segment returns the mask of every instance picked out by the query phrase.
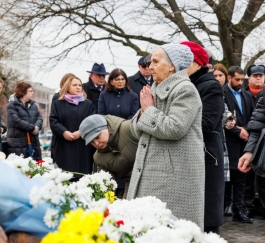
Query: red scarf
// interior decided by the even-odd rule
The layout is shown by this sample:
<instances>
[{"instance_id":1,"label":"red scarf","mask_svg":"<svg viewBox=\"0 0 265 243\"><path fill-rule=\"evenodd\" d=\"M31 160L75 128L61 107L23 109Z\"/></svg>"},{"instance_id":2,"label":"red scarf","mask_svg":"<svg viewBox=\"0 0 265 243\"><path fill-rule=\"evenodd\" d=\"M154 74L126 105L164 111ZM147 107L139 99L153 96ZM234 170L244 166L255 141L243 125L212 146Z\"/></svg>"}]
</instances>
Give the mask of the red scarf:
<instances>
[{"instance_id":1,"label":"red scarf","mask_svg":"<svg viewBox=\"0 0 265 243\"><path fill-rule=\"evenodd\" d=\"M264 88L262 87L258 89L253 88L249 83L248 86L250 91L254 96L255 98L259 92Z\"/></svg>"}]
</instances>

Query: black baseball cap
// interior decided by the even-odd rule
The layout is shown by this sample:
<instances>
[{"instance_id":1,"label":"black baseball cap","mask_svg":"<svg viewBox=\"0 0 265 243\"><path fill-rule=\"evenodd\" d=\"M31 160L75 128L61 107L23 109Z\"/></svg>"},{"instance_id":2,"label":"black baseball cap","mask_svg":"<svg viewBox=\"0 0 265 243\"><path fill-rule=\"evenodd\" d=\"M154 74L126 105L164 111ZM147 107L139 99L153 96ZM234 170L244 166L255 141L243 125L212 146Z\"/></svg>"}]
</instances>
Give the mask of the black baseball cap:
<instances>
[{"instance_id":1,"label":"black baseball cap","mask_svg":"<svg viewBox=\"0 0 265 243\"><path fill-rule=\"evenodd\" d=\"M263 65L252 65L248 67L247 72L248 77L249 77L253 74L263 74L264 76L265 72L265 66Z\"/></svg>"}]
</instances>

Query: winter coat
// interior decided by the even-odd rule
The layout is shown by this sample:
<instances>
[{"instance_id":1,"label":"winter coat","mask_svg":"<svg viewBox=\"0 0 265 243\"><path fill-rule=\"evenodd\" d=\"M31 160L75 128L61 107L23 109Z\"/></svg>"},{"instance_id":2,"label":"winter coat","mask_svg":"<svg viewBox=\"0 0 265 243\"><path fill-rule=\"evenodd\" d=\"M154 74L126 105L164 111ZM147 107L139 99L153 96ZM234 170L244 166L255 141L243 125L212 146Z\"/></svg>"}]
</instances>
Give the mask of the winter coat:
<instances>
[{"instance_id":1,"label":"winter coat","mask_svg":"<svg viewBox=\"0 0 265 243\"><path fill-rule=\"evenodd\" d=\"M265 99L263 96L262 92L260 97L252 114L249 122L247 126L247 128L250 134L248 141L245 147L244 152L252 152L253 154L256 145L259 139L262 129L264 129L265 127Z\"/></svg>"},{"instance_id":2,"label":"winter coat","mask_svg":"<svg viewBox=\"0 0 265 243\"><path fill-rule=\"evenodd\" d=\"M114 86L112 92L105 91L101 92L100 96L99 97L98 110L98 114L105 115L111 115L126 119L127 120L132 118L135 114L139 108L139 100L136 93L132 92L129 92L125 87L122 89L117 90Z\"/></svg>"},{"instance_id":3,"label":"winter coat","mask_svg":"<svg viewBox=\"0 0 265 243\"><path fill-rule=\"evenodd\" d=\"M113 173L117 173L122 175L126 175L132 170L134 163L138 144L138 140L133 136L130 130L130 125L131 121L129 120L127 121L121 118L115 116L107 115L106 114L105 119L107 120L110 137L109 138L108 145L105 149L97 150L94 156L94 160L97 165L104 169Z\"/></svg>"},{"instance_id":4,"label":"winter coat","mask_svg":"<svg viewBox=\"0 0 265 243\"><path fill-rule=\"evenodd\" d=\"M64 170L74 172L79 172L85 174L92 174L93 157L93 153L91 151L91 146L89 143L86 147L85 142L81 137L77 140L71 141L64 139L63 134L66 131L74 132L79 130L79 126L84 119L89 116L96 113L96 109L90 100L86 100L76 105L69 103L65 100L55 100L50 115L50 126L52 131L55 135L54 150L54 158L59 168L61 168Z\"/></svg>"},{"instance_id":5,"label":"winter coat","mask_svg":"<svg viewBox=\"0 0 265 243\"><path fill-rule=\"evenodd\" d=\"M238 160L243 154L244 149L246 144L247 143L240 138L240 134L241 130L236 127L237 126L243 127L247 130L247 125L250 119L254 106L251 92L241 89L241 98L243 113L243 115L241 114L240 109L236 100L233 94L227 84L223 88L224 93L225 101L229 110L230 110L233 114L235 110L236 118L236 125L231 129L225 129L226 142L227 144L230 170L237 170Z\"/></svg>"},{"instance_id":6,"label":"winter coat","mask_svg":"<svg viewBox=\"0 0 265 243\"><path fill-rule=\"evenodd\" d=\"M24 107L23 103L14 94L13 97L9 102L6 109L6 113L8 129L7 133L8 151L8 155L12 153L19 155L23 154L25 158L29 157L28 151L27 131L29 133L32 146L34 151L33 158L35 160L41 160L41 152L39 138L38 134L34 136L31 132L35 130L36 125L41 131L43 121L37 106L33 100L27 101Z\"/></svg>"},{"instance_id":7,"label":"winter coat","mask_svg":"<svg viewBox=\"0 0 265 243\"><path fill-rule=\"evenodd\" d=\"M3 130L2 134L4 134L7 130L5 123L2 121L2 112L0 109L0 127L4 129ZM2 151L2 136L0 136L0 151Z\"/></svg>"},{"instance_id":8,"label":"winter coat","mask_svg":"<svg viewBox=\"0 0 265 243\"><path fill-rule=\"evenodd\" d=\"M193 221L203 229L204 209L204 197L205 175L204 162L203 139L201 126L202 104L198 92L190 80L187 74L187 70L183 70L168 77L159 84L153 83L151 90L155 102L155 106L148 107L142 114L138 121L139 110L132 120L131 126L131 130L134 136L139 139L138 147L127 199L131 199L150 195L158 198L163 201L176 217Z\"/></svg>"},{"instance_id":9,"label":"winter coat","mask_svg":"<svg viewBox=\"0 0 265 243\"><path fill-rule=\"evenodd\" d=\"M219 82L215 78L212 72L208 72L208 67L201 69L189 77L197 89L201 98L202 104L202 129L205 146L205 208L204 227L215 227L223 224L223 209L224 187L224 153L222 129L222 121L224 109L224 102L222 88Z\"/></svg>"},{"instance_id":10,"label":"winter coat","mask_svg":"<svg viewBox=\"0 0 265 243\"><path fill-rule=\"evenodd\" d=\"M99 96L102 90L104 90L104 86L103 86L101 91L96 87L95 86L92 80L91 79L90 77L89 80L89 81L83 84L83 88L85 92L87 95L87 99L91 100L96 109L96 113L98 113L98 106Z\"/></svg>"},{"instance_id":11,"label":"winter coat","mask_svg":"<svg viewBox=\"0 0 265 243\"><path fill-rule=\"evenodd\" d=\"M139 70L135 75L128 77L129 83L132 90L134 92L138 95L139 98L140 96L140 91L141 91L143 87L147 85L147 82L143 76L140 72ZM151 87L153 83L153 79L151 75L150 85Z\"/></svg>"}]
</instances>

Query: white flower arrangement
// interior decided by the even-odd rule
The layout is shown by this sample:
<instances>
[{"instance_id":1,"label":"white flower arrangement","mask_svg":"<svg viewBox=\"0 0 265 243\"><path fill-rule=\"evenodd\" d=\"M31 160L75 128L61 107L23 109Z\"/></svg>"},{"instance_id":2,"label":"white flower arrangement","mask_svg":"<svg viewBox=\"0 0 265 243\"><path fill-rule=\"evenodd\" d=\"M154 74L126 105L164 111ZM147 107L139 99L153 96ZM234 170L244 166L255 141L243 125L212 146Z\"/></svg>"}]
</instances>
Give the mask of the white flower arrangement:
<instances>
[{"instance_id":1,"label":"white flower arrangement","mask_svg":"<svg viewBox=\"0 0 265 243\"><path fill-rule=\"evenodd\" d=\"M25 158L24 159L23 155L18 156L13 153L9 155L5 160L5 156L1 154L0 155L1 161L5 163L19 171L21 173L31 178L42 175L46 172L51 170L54 169L51 158L45 158L45 160L34 161L31 157Z\"/></svg>"},{"instance_id":2,"label":"white flower arrangement","mask_svg":"<svg viewBox=\"0 0 265 243\"><path fill-rule=\"evenodd\" d=\"M58 168L57 168L45 173L42 177L45 183L43 187L33 187L29 195L29 201L32 206L37 207L41 203L47 202L52 207L48 209L44 217L44 221L47 226L54 229L58 224L61 217L66 213L72 210L80 207L86 210L91 208L105 210L107 204L103 202L97 204L95 202L103 198L109 198L105 193L111 192L114 196L114 191L117 186L116 182L111 179L111 175L108 173L103 171L90 175L85 175L77 182L70 183L69 180L73 177L73 173L65 172Z\"/></svg>"}]
</instances>

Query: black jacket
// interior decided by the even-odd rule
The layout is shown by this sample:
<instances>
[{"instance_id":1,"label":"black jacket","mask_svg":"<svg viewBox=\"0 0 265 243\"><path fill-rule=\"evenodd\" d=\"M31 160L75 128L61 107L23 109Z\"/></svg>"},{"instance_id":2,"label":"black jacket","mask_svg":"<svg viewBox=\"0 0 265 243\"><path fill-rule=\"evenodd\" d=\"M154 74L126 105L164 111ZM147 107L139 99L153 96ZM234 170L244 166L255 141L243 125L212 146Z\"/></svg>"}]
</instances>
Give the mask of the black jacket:
<instances>
[{"instance_id":1,"label":"black jacket","mask_svg":"<svg viewBox=\"0 0 265 243\"><path fill-rule=\"evenodd\" d=\"M237 170L238 160L242 156L246 143L240 138L240 134L241 130L236 127L237 126L243 127L247 130L247 125L250 119L254 106L253 98L251 93L245 90L241 89L241 96L243 115L241 114L240 109L236 100L230 88L226 85L223 89L225 98L225 102L228 106L228 110L232 112L232 113L236 112L236 124L234 128L230 129L225 129L225 133L228 152L230 167L231 170Z\"/></svg>"},{"instance_id":2,"label":"black jacket","mask_svg":"<svg viewBox=\"0 0 265 243\"><path fill-rule=\"evenodd\" d=\"M139 100L136 93L132 92L130 92L124 87L123 89L117 90L114 86L112 92L105 91L101 92L99 99L98 110L98 114L105 115L111 115L126 119L127 120L132 118L136 113L139 108Z\"/></svg>"},{"instance_id":3,"label":"black jacket","mask_svg":"<svg viewBox=\"0 0 265 243\"><path fill-rule=\"evenodd\" d=\"M55 100L52 107L50 115L50 126L52 131L55 136L54 149L54 158L59 168L69 171L74 172L78 172L86 174L91 174L92 172L93 155L91 151L91 146L89 143L86 147L85 142L81 137L79 139L72 141L68 141L64 139L63 134L66 131L74 132L78 130L81 123L88 116L96 113L95 107L90 100L86 100L81 102L77 105L71 104L64 100Z\"/></svg>"},{"instance_id":4,"label":"black jacket","mask_svg":"<svg viewBox=\"0 0 265 243\"><path fill-rule=\"evenodd\" d=\"M258 101L254 110L252 114L249 122L247 126L247 128L250 134L249 139L245 147L244 152L253 152L258 141L262 130L263 129L265 128L265 100L262 93L264 92L261 92L261 96Z\"/></svg>"},{"instance_id":5,"label":"black jacket","mask_svg":"<svg viewBox=\"0 0 265 243\"><path fill-rule=\"evenodd\" d=\"M91 100L94 105L96 109L96 113L98 113L98 104L99 96L102 90L103 92L104 88L104 85L101 91L98 90L95 86L92 80L91 81L90 77L88 82L83 84L83 88L85 92L87 95L87 99Z\"/></svg>"},{"instance_id":6,"label":"black jacket","mask_svg":"<svg viewBox=\"0 0 265 243\"><path fill-rule=\"evenodd\" d=\"M147 85L147 82L143 76L140 72L139 70L135 75L128 77L129 83L132 90L134 92L138 95L139 98L140 96L140 91L142 90L143 86ZM153 79L151 75L150 86L153 84Z\"/></svg>"},{"instance_id":7,"label":"black jacket","mask_svg":"<svg viewBox=\"0 0 265 243\"><path fill-rule=\"evenodd\" d=\"M17 155L23 154L25 158L29 157L27 150L28 146L27 137L27 132L29 132L32 146L34 150L33 159L37 160L41 159L41 153L39 140L38 133L36 136L30 133L35 130L35 126L39 127L39 131L42 127L43 120L35 103L35 101L31 100L24 105L21 102L14 94L14 100L9 102L6 109L6 113L8 128L7 136L8 148L8 154L13 153Z\"/></svg>"},{"instance_id":8,"label":"black jacket","mask_svg":"<svg viewBox=\"0 0 265 243\"><path fill-rule=\"evenodd\" d=\"M4 134L7 130L5 123L2 121L2 112L0 109L0 127L4 129L3 130L2 134ZM0 151L2 151L2 137L0 133Z\"/></svg>"},{"instance_id":9,"label":"black jacket","mask_svg":"<svg viewBox=\"0 0 265 243\"><path fill-rule=\"evenodd\" d=\"M222 135L222 121L224 109L224 104L222 88L219 82L215 78L212 72L208 72L208 68L203 68L189 77L197 89L201 98L202 104L202 128L206 152L205 153L205 212L204 227L219 226L223 224L223 207L224 185L224 170L223 153L224 151Z\"/></svg>"}]
</instances>

